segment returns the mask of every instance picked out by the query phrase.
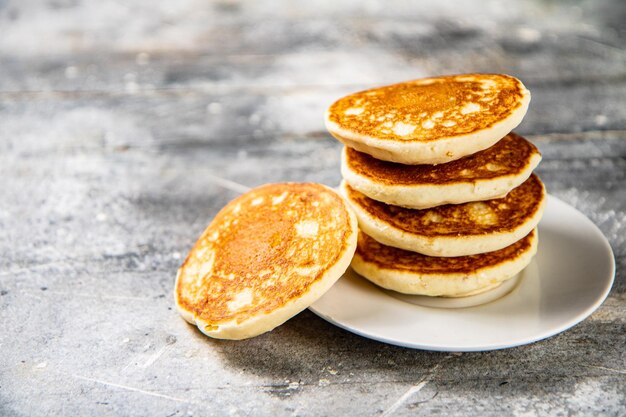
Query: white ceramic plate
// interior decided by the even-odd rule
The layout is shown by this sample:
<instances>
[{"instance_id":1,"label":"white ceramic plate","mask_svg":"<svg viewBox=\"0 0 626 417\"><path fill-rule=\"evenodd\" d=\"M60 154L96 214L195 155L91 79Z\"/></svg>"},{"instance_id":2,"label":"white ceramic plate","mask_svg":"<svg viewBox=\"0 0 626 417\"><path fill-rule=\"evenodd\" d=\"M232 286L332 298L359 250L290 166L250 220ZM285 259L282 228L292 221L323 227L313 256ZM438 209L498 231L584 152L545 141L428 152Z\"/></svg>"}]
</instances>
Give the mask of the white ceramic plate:
<instances>
[{"instance_id":1,"label":"white ceramic plate","mask_svg":"<svg viewBox=\"0 0 626 417\"><path fill-rule=\"evenodd\" d=\"M506 348L527 344L555 335L577 324L598 308L607 296L613 283L615 268L614 256L606 239L598 228L580 212L555 197L549 196L545 214L539 226L539 247L535 259L521 274L519 283L511 292L496 300L479 306L463 308L437 308L420 306L395 298L349 270L329 291L309 308L318 316L344 329L368 338L405 347L441 351L482 351Z\"/></svg>"}]
</instances>

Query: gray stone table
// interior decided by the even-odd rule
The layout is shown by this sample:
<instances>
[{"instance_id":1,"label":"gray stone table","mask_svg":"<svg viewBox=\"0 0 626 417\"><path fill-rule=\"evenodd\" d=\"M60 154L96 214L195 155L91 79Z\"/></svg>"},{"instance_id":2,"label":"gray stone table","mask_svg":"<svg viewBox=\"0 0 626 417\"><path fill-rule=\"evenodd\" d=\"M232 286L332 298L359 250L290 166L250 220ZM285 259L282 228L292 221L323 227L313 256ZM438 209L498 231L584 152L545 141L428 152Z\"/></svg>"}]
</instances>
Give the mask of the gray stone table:
<instances>
[{"instance_id":1,"label":"gray stone table","mask_svg":"<svg viewBox=\"0 0 626 417\"><path fill-rule=\"evenodd\" d=\"M357 415L570 416L626 415L626 5L622 0L501 2L440 0L431 2L377 1L170 1L0 0L0 416L98 415L207 416ZM224 204L249 187L276 181L313 181L333 185L339 182L339 145L323 130L324 107L345 93L376 85L430 75L475 71L508 73L520 77L534 94L530 110L518 131L537 143L545 157L538 171L552 193L586 214L608 237L617 258L617 280L606 302L590 318L559 335L527 346L493 352L452 354L405 349L365 339L337 328L306 310L269 334L241 342L210 340L179 318L171 298L175 272L196 237Z\"/></svg>"}]
</instances>

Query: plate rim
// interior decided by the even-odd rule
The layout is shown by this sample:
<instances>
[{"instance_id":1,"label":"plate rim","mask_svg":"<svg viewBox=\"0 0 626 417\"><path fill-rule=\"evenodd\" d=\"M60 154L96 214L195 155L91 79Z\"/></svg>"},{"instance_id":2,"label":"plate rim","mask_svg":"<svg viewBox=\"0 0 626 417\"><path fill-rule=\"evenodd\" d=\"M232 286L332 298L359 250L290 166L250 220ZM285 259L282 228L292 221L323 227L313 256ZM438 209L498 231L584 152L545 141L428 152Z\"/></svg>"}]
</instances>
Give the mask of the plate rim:
<instances>
[{"instance_id":1,"label":"plate rim","mask_svg":"<svg viewBox=\"0 0 626 417\"><path fill-rule=\"evenodd\" d=\"M534 343L556 335L577 325L588 317L602 305L610 293L614 283L616 271L616 265L615 256L609 241L596 224L578 209L557 197L547 193L547 202L546 209L552 203L561 204L581 215L597 236L602 246L603 251L609 258L608 279L604 287L592 303L577 314L566 320L560 325L549 328L530 337L525 337L505 343L482 344L469 347L465 345L455 345L449 344L439 345L428 343L405 342L358 329L338 321L318 310L313 303L308 309L322 319L340 328L363 337L385 343L406 348L444 352L479 352L506 349ZM405 303L397 298L394 302ZM374 286L368 280L367 284Z\"/></svg>"}]
</instances>

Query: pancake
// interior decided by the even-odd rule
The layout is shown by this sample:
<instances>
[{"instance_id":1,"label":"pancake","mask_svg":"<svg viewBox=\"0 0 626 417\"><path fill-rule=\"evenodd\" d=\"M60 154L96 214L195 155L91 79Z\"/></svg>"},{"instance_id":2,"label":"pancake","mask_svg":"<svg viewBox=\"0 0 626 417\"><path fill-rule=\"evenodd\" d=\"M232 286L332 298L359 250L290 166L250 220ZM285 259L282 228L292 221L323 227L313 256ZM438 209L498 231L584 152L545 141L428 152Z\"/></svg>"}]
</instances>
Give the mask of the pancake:
<instances>
[{"instance_id":1,"label":"pancake","mask_svg":"<svg viewBox=\"0 0 626 417\"><path fill-rule=\"evenodd\" d=\"M329 188L319 184L305 183L268 184L257 188L233 200L220 211L195 244L178 272L175 289L176 305L183 318L196 326L207 336L226 339L241 339L255 336L271 330L306 308L327 291L348 267L356 247L357 229L356 219L341 196Z\"/></svg>"},{"instance_id":2,"label":"pancake","mask_svg":"<svg viewBox=\"0 0 626 417\"><path fill-rule=\"evenodd\" d=\"M522 120L527 110L531 94L517 78L499 74L463 74L414 80L359 92L340 99L330 106L325 115L326 127L332 135L347 146L369 154L378 159L405 164L436 164L449 162L488 148L514 129Z\"/></svg>"},{"instance_id":3,"label":"pancake","mask_svg":"<svg viewBox=\"0 0 626 417\"><path fill-rule=\"evenodd\" d=\"M520 240L513 244L497 251L469 256L444 258L428 256L384 245L363 233L359 233L357 249L351 265L355 272L381 287L406 294L436 296L456 297L474 295L494 288L504 281L514 277L528 265L537 251L538 237L537 231L534 230Z\"/></svg>"},{"instance_id":4,"label":"pancake","mask_svg":"<svg viewBox=\"0 0 626 417\"><path fill-rule=\"evenodd\" d=\"M539 223L545 203L545 189L539 178L533 173L524 183L510 192L504 198L454 205L450 204L421 210L403 208L376 201L353 189L346 182L342 183L342 191L347 198L357 217L361 230L383 244L432 256L454 257L496 251L512 244L528 234Z\"/></svg>"},{"instance_id":5,"label":"pancake","mask_svg":"<svg viewBox=\"0 0 626 417\"><path fill-rule=\"evenodd\" d=\"M411 208L422 209L447 204L455 204L503 197L511 190L524 182L541 160L541 155L535 146L517 134L510 133L490 148L454 161L438 165L406 165L378 160L367 154L345 147L343 153L341 171L344 179L351 187L371 198L386 203Z\"/></svg>"}]
</instances>

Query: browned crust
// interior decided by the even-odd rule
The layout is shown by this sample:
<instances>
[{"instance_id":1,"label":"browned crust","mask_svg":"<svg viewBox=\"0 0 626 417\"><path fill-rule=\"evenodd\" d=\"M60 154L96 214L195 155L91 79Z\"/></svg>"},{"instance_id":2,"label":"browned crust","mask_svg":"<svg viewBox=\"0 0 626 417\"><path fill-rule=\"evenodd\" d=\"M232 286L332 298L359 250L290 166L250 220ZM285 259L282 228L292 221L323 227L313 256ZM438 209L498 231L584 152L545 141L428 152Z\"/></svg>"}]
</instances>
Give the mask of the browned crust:
<instances>
[{"instance_id":1,"label":"browned crust","mask_svg":"<svg viewBox=\"0 0 626 417\"><path fill-rule=\"evenodd\" d=\"M500 250L475 255L456 257L433 257L381 244L363 232L359 232L356 254L362 258L364 262L371 263L382 269L388 269L396 271L403 271L423 275L441 275L466 274L501 264L507 261L516 259L529 250L535 233L534 229L528 235L517 242Z\"/></svg>"},{"instance_id":2,"label":"browned crust","mask_svg":"<svg viewBox=\"0 0 626 417\"><path fill-rule=\"evenodd\" d=\"M219 212L195 244L180 268L176 291L178 305L210 326L235 320L239 323L253 316L271 312L302 295L334 265L346 251L349 243L347 237L354 233L344 201L334 192L319 184L308 183L266 184L233 200ZM308 220L316 221L319 226L318 235L314 238L299 237L296 232L295 223ZM228 306L242 290L250 289L253 296L252 304L232 313ZM204 263L209 262L211 252L215 254L212 268L207 275L201 277L198 288L192 285L194 275ZM318 267L314 273L303 275L296 273L297 268ZM271 205L272 198L280 198L286 191L287 195L281 204ZM263 203L254 206L254 200L263 196ZM213 239L217 231L218 237Z\"/></svg>"},{"instance_id":3,"label":"browned crust","mask_svg":"<svg viewBox=\"0 0 626 417\"><path fill-rule=\"evenodd\" d=\"M430 237L435 236L456 236L461 237L510 232L518 228L535 215L540 208L545 195L544 185L536 175L532 174L523 184L511 191L504 198L460 204L449 204L422 210L405 208L387 204L374 200L355 190L346 184L345 190L350 201L369 214L392 227L414 235Z\"/></svg>"},{"instance_id":4,"label":"browned crust","mask_svg":"<svg viewBox=\"0 0 626 417\"><path fill-rule=\"evenodd\" d=\"M469 134L486 129L507 118L522 105L524 94L523 84L514 77L502 74L462 74L414 80L358 92L342 98L331 105L327 113L328 120L336 124L342 129L360 135L383 140L400 140L404 142L417 141L423 142ZM399 136L393 132L392 126L398 122L415 126L415 130L411 134ZM480 103L481 110L463 115L461 111L468 103ZM487 94L483 88L483 82L495 83ZM364 109L360 114L346 114L347 109ZM434 126L428 128L422 127L429 120L434 121ZM455 121L454 125L448 126L444 125L443 121Z\"/></svg>"},{"instance_id":5,"label":"browned crust","mask_svg":"<svg viewBox=\"0 0 626 417\"><path fill-rule=\"evenodd\" d=\"M511 132L492 147L474 154L448 163L436 165L407 165L379 160L369 155L350 148L346 149L347 156L346 160L348 168L356 174L381 184L393 186L404 185L441 184L450 184L462 182L473 182L508 176L514 176L522 172L530 163L533 156L541 154L534 145L519 135Z\"/></svg>"}]
</instances>

